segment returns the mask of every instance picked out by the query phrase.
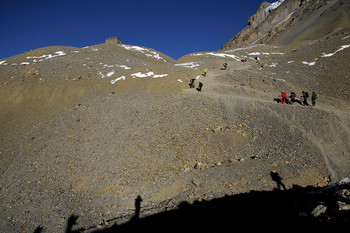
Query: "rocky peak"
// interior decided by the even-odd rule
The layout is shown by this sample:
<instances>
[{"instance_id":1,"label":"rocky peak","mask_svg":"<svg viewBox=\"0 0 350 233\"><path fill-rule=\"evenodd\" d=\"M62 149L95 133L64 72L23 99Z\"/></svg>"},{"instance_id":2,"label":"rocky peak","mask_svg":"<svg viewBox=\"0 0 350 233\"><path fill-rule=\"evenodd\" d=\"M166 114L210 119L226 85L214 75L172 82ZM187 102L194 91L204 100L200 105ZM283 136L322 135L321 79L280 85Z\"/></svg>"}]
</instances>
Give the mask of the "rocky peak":
<instances>
[{"instance_id":1,"label":"rocky peak","mask_svg":"<svg viewBox=\"0 0 350 233\"><path fill-rule=\"evenodd\" d=\"M258 10L254 15L250 17L248 21L248 25L252 27L256 27L259 24L265 20L269 12L266 12L265 9L267 9L271 4L265 1L260 5L260 6Z\"/></svg>"},{"instance_id":2,"label":"rocky peak","mask_svg":"<svg viewBox=\"0 0 350 233\"><path fill-rule=\"evenodd\" d=\"M281 0L273 3L263 2L256 13L249 18L247 26L233 38L228 42L222 46L221 50L225 50L240 46L259 44L288 45L288 44L300 41L313 39L316 40L325 36L330 33L333 33L336 28L347 27L347 24L344 23L347 19L349 12L348 8L349 2L342 0L335 0L331 1L327 0Z\"/></svg>"}]
</instances>

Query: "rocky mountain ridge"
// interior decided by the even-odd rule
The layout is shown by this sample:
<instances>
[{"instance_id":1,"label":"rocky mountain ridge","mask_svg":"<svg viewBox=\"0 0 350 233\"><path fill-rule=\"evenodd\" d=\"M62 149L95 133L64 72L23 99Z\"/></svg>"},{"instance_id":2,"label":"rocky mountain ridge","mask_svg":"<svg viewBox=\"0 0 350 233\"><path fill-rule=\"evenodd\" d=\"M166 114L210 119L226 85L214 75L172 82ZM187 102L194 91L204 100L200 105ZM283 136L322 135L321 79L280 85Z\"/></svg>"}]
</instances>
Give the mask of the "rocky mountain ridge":
<instances>
[{"instance_id":1,"label":"rocky mountain ridge","mask_svg":"<svg viewBox=\"0 0 350 233\"><path fill-rule=\"evenodd\" d=\"M259 9L248 21L248 26L246 27L227 43L222 46L221 50L228 50L238 46L261 44L266 44L286 46L289 45L294 49L302 45L328 36L342 29L348 25L350 6L348 1L340 0L334 0L330 1L326 0L307 1L301 0L286 0L274 3L277 7L271 9L271 3L263 2Z\"/></svg>"}]
</instances>

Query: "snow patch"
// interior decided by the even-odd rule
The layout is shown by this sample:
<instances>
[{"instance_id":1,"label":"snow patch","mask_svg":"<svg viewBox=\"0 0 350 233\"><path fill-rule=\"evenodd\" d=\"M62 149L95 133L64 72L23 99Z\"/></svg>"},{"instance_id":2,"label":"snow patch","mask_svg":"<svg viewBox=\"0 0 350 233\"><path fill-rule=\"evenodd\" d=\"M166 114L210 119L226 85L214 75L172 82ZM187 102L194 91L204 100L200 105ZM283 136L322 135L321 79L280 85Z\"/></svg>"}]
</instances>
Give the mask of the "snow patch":
<instances>
[{"instance_id":1,"label":"snow patch","mask_svg":"<svg viewBox=\"0 0 350 233\"><path fill-rule=\"evenodd\" d=\"M238 56L230 54L222 53L217 53L210 52L206 53L196 53L191 55L193 56L197 56L210 55L220 57L227 57L235 59L237 61L241 61L241 60Z\"/></svg>"},{"instance_id":2,"label":"snow patch","mask_svg":"<svg viewBox=\"0 0 350 233\"><path fill-rule=\"evenodd\" d=\"M274 10L280 6L285 0L281 0L277 1L271 4L269 7L265 8L265 12L271 11Z\"/></svg>"},{"instance_id":3,"label":"snow patch","mask_svg":"<svg viewBox=\"0 0 350 233\"><path fill-rule=\"evenodd\" d=\"M152 76L155 74L152 72L150 72L143 74L140 72L136 73L135 73L131 75L133 78L140 77L138 78L143 78Z\"/></svg>"},{"instance_id":4,"label":"snow patch","mask_svg":"<svg viewBox=\"0 0 350 233\"><path fill-rule=\"evenodd\" d=\"M5 60L3 61L1 61L0 64L1 65L5 63L7 61Z\"/></svg>"},{"instance_id":5,"label":"snow patch","mask_svg":"<svg viewBox=\"0 0 350 233\"><path fill-rule=\"evenodd\" d=\"M189 62L185 63L175 64L175 66L185 67L187 68L191 68L193 69L200 66L201 65L195 62Z\"/></svg>"},{"instance_id":6,"label":"snow patch","mask_svg":"<svg viewBox=\"0 0 350 233\"><path fill-rule=\"evenodd\" d=\"M288 61L287 64L295 63L294 62L294 61Z\"/></svg>"},{"instance_id":7,"label":"snow patch","mask_svg":"<svg viewBox=\"0 0 350 233\"><path fill-rule=\"evenodd\" d=\"M144 48L137 46L126 45L122 45L120 46L127 50L139 52L144 54L148 57L150 57L154 58L158 60L164 60L162 61L166 62L166 60L160 56L157 52L149 50L149 49Z\"/></svg>"},{"instance_id":8,"label":"snow patch","mask_svg":"<svg viewBox=\"0 0 350 233\"><path fill-rule=\"evenodd\" d=\"M62 51L56 51L54 55L50 54L47 55L43 55L39 57L34 56L32 57L27 57L27 59L34 59L33 62L39 62L35 59L41 59L38 61L43 61L45 59L49 59L54 58L59 56L63 56L67 54Z\"/></svg>"},{"instance_id":9,"label":"snow patch","mask_svg":"<svg viewBox=\"0 0 350 233\"><path fill-rule=\"evenodd\" d=\"M152 72L151 71L149 72L144 74L140 72L132 74L130 75L134 78L138 77L141 78L151 77L156 78L164 77L168 76L168 74L164 74L156 75Z\"/></svg>"},{"instance_id":10,"label":"snow patch","mask_svg":"<svg viewBox=\"0 0 350 233\"><path fill-rule=\"evenodd\" d=\"M350 47L350 45L344 45L339 49L337 50L333 53L327 54L323 53L322 57L330 57L343 50Z\"/></svg>"},{"instance_id":11,"label":"snow patch","mask_svg":"<svg viewBox=\"0 0 350 233\"><path fill-rule=\"evenodd\" d=\"M308 62L304 61L301 63L307 65L312 66L316 64L315 60L314 62Z\"/></svg>"},{"instance_id":12,"label":"snow patch","mask_svg":"<svg viewBox=\"0 0 350 233\"><path fill-rule=\"evenodd\" d=\"M344 40L350 38L350 36L347 36L343 38L341 39Z\"/></svg>"},{"instance_id":13,"label":"snow patch","mask_svg":"<svg viewBox=\"0 0 350 233\"><path fill-rule=\"evenodd\" d=\"M107 77L110 77L115 73L114 70L111 72L107 73Z\"/></svg>"},{"instance_id":14,"label":"snow patch","mask_svg":"<svg viewBox=\"0 0 350 233\"><path fill-rule=\"evenodd\" d=\"M123 69L128 70L132 68L125 66L127 65L119 65L120 68L125 68ZM117 64L117 66L118 66L118 65Z\"/></svg>"},{"instance_id":15,"label":"snow patch","mask_svg":"<svg viewBox=\"0 0 350 233\"><path fill-rule=\"evenodd\" d=\"M20 63L20 65L29 65L31 63L27 62L24 62Z\"/></svg>"},{"instance_id":16,"label":"snow patch","mask_svg":"<svg viewBox=\"0 0 350 233\"><path fill-rule=\"evenodd\" d=\"M267 67L277 67L278 63L272 63L272 64Z\"/></svg>"},{"instance_id":17,"label":"snow patch","mask_svg":"<svg viewBox=\"0 0 350 233\"><path fill-rule=\"evenodd\" d=\"M103 73L99 71L99 73L98 71L99 75L103 76L101 77L102 79L105 78L104 74Z\"/></svg>"},{"instance_id":18,"label":"snow patch","mask_svg":"<svg viewBox=\"0 0 350 233\"><path fill-rule=\"evenodd\" d=\"M182 83L184 82L180 79L176 80L181 83Z\"/></svg>"},{"instance_id":19,"label":"snow patch","mask_svg":"<svg viewBox=\"0 0 350 233\"><path fill-rule=\"evenodd\" d=\"M111 81L111 84L114 84L119 81L124 80L127 78L124 76L122 76L118 78Z\"/></svg>"},{"instance_id":20,"label":"snow patch","mask_svg":"<svg viewBox=\"0 0 350 233\"><path fill-rule=\"evenodd\" d=\"M159 78L168 76L168 74L163 74L159 75L154 75L153 78Z\"/></svg>"}]
</instances>

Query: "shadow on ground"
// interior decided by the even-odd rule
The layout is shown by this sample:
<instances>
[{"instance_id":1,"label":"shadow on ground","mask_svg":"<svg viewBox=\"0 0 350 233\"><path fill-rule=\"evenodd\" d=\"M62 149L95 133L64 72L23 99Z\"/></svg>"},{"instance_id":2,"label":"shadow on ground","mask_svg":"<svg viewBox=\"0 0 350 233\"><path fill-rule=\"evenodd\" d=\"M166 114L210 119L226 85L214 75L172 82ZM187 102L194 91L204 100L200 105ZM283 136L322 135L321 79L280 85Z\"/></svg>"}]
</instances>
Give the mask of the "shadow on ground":
<instances>
[{"instance_id":1,"label":"shadow on ground","mask_svg":"<svg viewBox=\"0 0 350 233\"><path fill-rule=\"evenodd\" d=\"M135 210L134 215L129 217L129 221L123 224L118 224L117 220L110 220L103 226L91 226L83 229L73 226L77 223L78 216L71 216L67 222L66 233L89 232L99 233L126 232L212 232L320 232L342 232L350 226L350 210L342 210L341 205L350 206L349 184L340 186L335 189L308 187L305 188L295 185L290 190L275 189L271 191L252 191L248 193L240 194L207 201L196 201L192 204L185 202L182 203L173 210L159 213L145 217L139 217L142 212L142 199L139 195L135 200ZM273 178L276 180L277 187L282 188L281 179L275 179L279 174L273 174Z\"/></svg>"}]
</instances>

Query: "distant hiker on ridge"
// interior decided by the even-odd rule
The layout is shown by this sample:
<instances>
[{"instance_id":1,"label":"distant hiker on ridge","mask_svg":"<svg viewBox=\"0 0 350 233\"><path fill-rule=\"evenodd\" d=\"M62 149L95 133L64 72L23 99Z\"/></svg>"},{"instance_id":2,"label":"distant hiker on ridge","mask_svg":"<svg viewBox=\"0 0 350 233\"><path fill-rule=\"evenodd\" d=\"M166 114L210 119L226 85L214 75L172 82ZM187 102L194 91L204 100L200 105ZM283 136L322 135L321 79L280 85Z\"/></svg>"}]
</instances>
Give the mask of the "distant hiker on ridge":
<instances>
[{"instance_id":1,"label":"distant hiker on ridge","mask_svg":"<svg viewBox=\"0 0 350 233\"><path fill-rule=\"evenodd\" d=\"M204 72L203 76L206 77L207 71L209 69L205 68L203 72Z\"/></svg>"},{"instance_id":2,"label":"distant hiker on ridge","mask_svg":"<svg viewBox=\"0 0 350 233\"><path fill-rule=\"evenodd\" d=\"M280 97L282 97L281 100L282 105L283 103L287 104L287 93L283 92L282 91Z\"/></svg>"},{"instance_id":3,"label":"distant hiker on ridge","mask_svg":"<svg viewBox=\"0 0 350 233\"><path fill-rule=\"evenodd\" d=\"M189 86L191 87L189 88L194 88L195 86L195 79L191 79L190 82Z\"/></svg>"},{"instance_id":4,"label":"distant hiker on ridge","mask_svg":"<svg viewBox=\"0 0 350 233\"><path fill-rule=\"evenodd\" d=\"M197 88L196 87L197 91L201 92L202 90L203 85L202 82L199 82L199 84Z\"/></svg>"},{"instance_id":5,"label":"distant hiker on ridge","mask_svg":"<svg viewBox=\"0 0 350 233\"><path fill-rule=\"evenodd\" d=\"M303 106L309 106L308 101L307 103L308 96L309 98L309 93L307 92L302 91L303 96L302 94L303 102Z\"/></svg>"},{"instance_id":6,"label":"distant hiker on ridge","mask_svg":"<svg viewBox=\"0 0 350 233\"><path fill-rule=\"evenodd\" d=\"M227 63L224 63L223 66L223 70L226 70L227 68Z\"/></svg>"},{"instance_id":7,"label":"distant hiker on ridge","mask_svg":"<svg viewBox=\"0 0 350 233\"><path fill-rule=\"evenodd\" d=\"M314 106L316 105L316 100L318 97L318 96L316 92L312 92L312 97L311 98L313 107Z\"/></svg>"}]
</instances>

